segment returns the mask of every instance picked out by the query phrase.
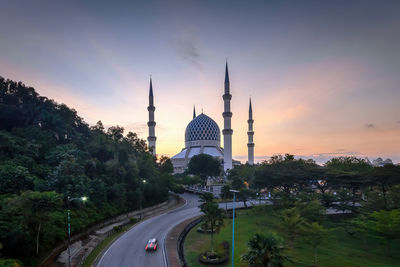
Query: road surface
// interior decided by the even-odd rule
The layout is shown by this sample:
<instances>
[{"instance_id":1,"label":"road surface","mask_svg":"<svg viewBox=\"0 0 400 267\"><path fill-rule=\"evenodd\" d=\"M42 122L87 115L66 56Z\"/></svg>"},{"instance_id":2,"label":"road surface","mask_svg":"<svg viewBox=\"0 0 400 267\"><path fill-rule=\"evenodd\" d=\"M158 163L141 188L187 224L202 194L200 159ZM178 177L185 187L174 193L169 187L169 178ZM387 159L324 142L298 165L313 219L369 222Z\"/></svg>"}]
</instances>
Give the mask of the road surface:
<instances>
[{"instance_id":1,"label":"road surface","mask_svg":"<svg viewBox=\"0 0 400 267\"><path fill-rule=\"evenodd\" d=\"M186 193L181 195L186 201L186 205L164 214L153 217L140 223L127 232L114 242L105 252L100 259L97 265L99 267L142 267L146 266L157 267L168 266L165 249L165 239L169 231L178 224L183 221L201 214L198 207L199 203L198 201L199 197L193 194ZM149 238L157 238L159 241L159 246L156 252L145 252L145 246ZM237 202L235 206L239 207L244 206L242 202ZM225 207L225 204L220 204L220 208ZM231 203L229 203L227 208L231 207Z\"/></svg>"},{"instance_id":2,"label":"road surface","mask_svg":"<svg viewBox=\"0 0 400 267\"><path fill-rule=\"evenodd\" d=\"M181 207L158 216L153 217L138 224L114 242L103 255L99 261L97 267L129 267L168 266L166 262L167 261L164 249L165 244L164 240L169 231L176 225L185 220L200 214L198 207L198 196L193 194L188 194L186 193L181 195L186 201L185 205ZM145 246L149 238L157 238L159 241L159 246L156 252L145 252Z\"/></svg>"}]
</instances>

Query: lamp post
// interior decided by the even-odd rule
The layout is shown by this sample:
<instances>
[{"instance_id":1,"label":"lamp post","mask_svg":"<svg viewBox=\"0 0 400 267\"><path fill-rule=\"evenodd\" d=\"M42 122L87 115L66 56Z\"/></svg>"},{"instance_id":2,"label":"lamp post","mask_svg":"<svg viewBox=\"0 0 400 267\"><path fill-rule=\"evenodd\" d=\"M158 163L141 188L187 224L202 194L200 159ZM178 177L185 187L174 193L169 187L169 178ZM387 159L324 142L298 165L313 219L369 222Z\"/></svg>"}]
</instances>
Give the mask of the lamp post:
<instances>
[{"instance_id":1,"label":"lamp post","mask_svg":"<svg viewBox=\"0 0 400 267\"><path fill-rule=\"evenodd\" d=\"M74 200L78 200L78 199L84 202L87 200L87 197L83 196L83 197L76 198L72 198L68 196L67 197L67 216L68 234L68 267L72 266L71 265L71 261L70 244L70 202L72 202Z\"/></svg>"},{"instance_id":2,"label":"lamp post","mask_svg":"<svg viewBox=\"0 0 400 267\"><path fill-rule=\"evenodd\" d=\"M142 204L144 192L143 186L146 184L146 180L144 178L141 182L140 187L141 187L140 202L140 221L142 218Z\"/></svg>"},{"instance_id":3,"label":"lamp post","mask_svg":"<svg viewBox=\"0 0 400 267\"><path fill-rule=\"evenodd\" d=\"M233 217L232 234L232 267L234 266L234 232L235 216L235 205L236 197L236 193L239 193L239 191L230 189L229 191L233 193Z\"/></svg>"}]
</instances>

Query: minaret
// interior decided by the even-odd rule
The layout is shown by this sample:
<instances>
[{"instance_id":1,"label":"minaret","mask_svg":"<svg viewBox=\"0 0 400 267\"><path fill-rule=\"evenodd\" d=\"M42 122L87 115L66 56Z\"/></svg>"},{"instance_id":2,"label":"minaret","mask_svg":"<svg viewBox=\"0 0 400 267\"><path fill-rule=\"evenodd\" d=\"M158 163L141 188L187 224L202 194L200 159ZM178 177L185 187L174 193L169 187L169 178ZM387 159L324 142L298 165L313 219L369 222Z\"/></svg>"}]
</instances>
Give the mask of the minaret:
<instances>
[{"instance_id":1,"label":"minaret","mask_svg":"<svg viewBox=\"0 0 400 267\"><path fill-rule=\"evenodd\" d=\"M195 119L196 118L196 114L195 107L194 105L193 114L193 119Z\"/></svg>"},{"instance_id":2,"label":"minaret","mask_svg":"<svg viewBox=\"0 0 400 267\"><path fill-rule=\"evenodd\" d=\"M154 120L154 111L155 111L153 95L152 80L150 77L149 101L149 106L147 107L149 114L149 120L147 124L149 129L149 135L147 139L148 140L148 144L149 150L150 150L152 155L156 156L156 144L155 127L156 123Z\"/></svg>"},{"instance_id":3,"label":"minaret","mask_svg":"<svg viewBox=\"0 0 400 267\"><path fill-rule=\"evenodd\" d=\"M248 133L247 131L248 139L248 145L247 143L248 151L248 163L249 165L253 165L254 163L254 145L255 147L253 140L254 133L253 128L253 122L254 122L252 114L252 108L251 99L250 97L249 108L249 118L247 122L248 122Z\"/></svg>"},{"instance_id":4,"label":"minaret","mask_svg":"<svg viewBox=\"0 0 400 267\"><path fill-rule=\"evenodd\" d=\"M228 169L232 169L232 137L233 131L231 128L231 121L232 113L230 110L230 101L232 97L230 93L230 86L227 61L226 63L225 84L225 92L223 96L224 104L224 112L222 113L224 120L224 128L222 132L223 133L224 143L224 171L227 171Z\"/></svg>"}]
</instances>

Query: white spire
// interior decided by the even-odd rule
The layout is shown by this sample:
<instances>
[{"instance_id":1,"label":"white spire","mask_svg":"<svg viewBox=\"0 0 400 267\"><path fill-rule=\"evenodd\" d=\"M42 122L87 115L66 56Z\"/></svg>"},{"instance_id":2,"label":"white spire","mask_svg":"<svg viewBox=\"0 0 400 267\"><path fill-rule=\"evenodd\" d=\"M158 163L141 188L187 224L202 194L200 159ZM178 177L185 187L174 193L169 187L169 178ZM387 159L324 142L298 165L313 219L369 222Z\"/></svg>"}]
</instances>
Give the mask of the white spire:
<instances>
[{"instance_id":1,"label":"white spire","mask_svg":"<svg viewBox=\"0 0 400 267\"><path fill-rule=\"evenodd\" d=\"M150 76L150 80L149 99L149 106L147 107L149 114L149 120L147 124L149 129L149 135L147 139L148 141L148 146L150 150L153 155L156 155L156 144L155 127L156 123L154 120L154 113L155 109L154 102L153 90L152 85L152 80Z\"/></svg>"},{"instance_id":2,"label":"white spire","mask_svg":"<svg viewBox=\"0 0 400 267\"><path fill-rule=\"evenodd\" d=\"M253 165L254 163L254 145L255 147L253 140L254 133L253 128L253 122L254 122L252 114L252 106L251 99L250 97L249 106L249 118L247 122L248 122L248 133L247 131L248 139L248 145L247 143L248 151L248 163L249 165Z\"/></svg>"},{"instance_id":3,"label":"white spire","mask_svg":"<svg viewBox=\"0 0 400 267\"><path fill-rule=\"evenodd\" d=\"M233 131L231 128L231 121L232 113L230 109L230 101L232 97L230 93L230 85L227 61L226 64L225 78L224 87L224 93L223 97L224 103L224 111L222 115L223 115L224 121L224 128L222 132L223 133L224 143L224 171L226 171L230 169L232 169L232 137Z\"/></svg>"}]
</instances>

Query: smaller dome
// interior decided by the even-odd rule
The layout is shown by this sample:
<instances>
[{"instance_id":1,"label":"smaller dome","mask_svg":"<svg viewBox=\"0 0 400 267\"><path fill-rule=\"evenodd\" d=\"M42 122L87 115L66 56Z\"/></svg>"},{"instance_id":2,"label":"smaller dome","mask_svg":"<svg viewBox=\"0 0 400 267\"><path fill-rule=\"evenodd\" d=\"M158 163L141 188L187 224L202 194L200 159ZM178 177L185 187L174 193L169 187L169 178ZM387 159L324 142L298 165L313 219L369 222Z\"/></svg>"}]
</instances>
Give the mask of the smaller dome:
<instances>
[{"instance_id":1,"label":"smaller dome","mask_svg":"<svg viewBox=\"0 0 400 267\"><path fill-rule=\"evenodd\" d=\"M208 140L209 141L215 141L220 142L220 130L216 122L212 119L206 115L202 113L191 121L186 128L185 135L185 142L198 141Z\"/></svg>"}]
</instances>

